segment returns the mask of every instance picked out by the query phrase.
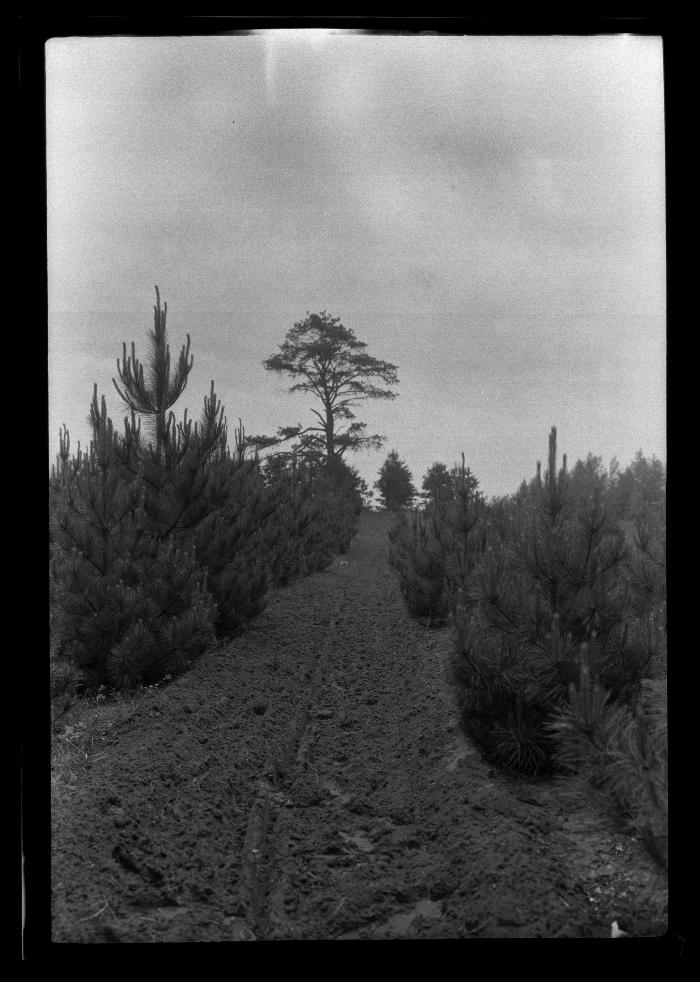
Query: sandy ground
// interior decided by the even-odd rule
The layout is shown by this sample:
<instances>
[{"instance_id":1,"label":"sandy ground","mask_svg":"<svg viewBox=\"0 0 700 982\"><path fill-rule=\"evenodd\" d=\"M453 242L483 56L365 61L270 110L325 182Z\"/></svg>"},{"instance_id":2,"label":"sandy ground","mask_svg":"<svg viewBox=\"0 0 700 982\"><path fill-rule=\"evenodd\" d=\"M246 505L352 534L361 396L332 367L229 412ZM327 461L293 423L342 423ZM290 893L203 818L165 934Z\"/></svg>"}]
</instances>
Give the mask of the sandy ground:
<instances>
[{"instance_id":1,"label":"sandy ground","mask_svg":"<svg viewBox=\"0 0 700 982\"><path fill-rule=\"evenodd\" d=\"M68 943L143 943L297 939L610 938L613 920L633 937L664 935L666 882L638 841L617 829L602 807L571 780L516 784L493 772L458 727L449 630L426 629L409 618L387 559L387 515L365 514L350 550L324 571L276 592L263 614L242 633L209 653L177 680L116 700L79 702L54 723L52 830L53 941Z\"/></svg>"}]
</instances>

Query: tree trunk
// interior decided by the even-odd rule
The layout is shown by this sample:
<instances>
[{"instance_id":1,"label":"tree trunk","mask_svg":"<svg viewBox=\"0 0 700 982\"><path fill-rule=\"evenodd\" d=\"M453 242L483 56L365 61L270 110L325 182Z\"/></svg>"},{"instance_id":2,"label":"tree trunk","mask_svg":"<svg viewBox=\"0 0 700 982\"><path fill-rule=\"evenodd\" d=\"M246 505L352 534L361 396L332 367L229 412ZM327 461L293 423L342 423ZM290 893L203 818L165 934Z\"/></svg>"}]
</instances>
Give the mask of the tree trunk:
<instances>
[{"instance_id":1,"label":"tree trunk","mask_svg":"<svg viewBox=\"0 0 700 982\"><path fill-rule=\"evenodd\" d=\"M326 444L326 454L328 459L331 460L334 456L334 419L332 410L329 404L326 404L325 408L326 416L325 432Z\"/></svg>"}]
</instances>

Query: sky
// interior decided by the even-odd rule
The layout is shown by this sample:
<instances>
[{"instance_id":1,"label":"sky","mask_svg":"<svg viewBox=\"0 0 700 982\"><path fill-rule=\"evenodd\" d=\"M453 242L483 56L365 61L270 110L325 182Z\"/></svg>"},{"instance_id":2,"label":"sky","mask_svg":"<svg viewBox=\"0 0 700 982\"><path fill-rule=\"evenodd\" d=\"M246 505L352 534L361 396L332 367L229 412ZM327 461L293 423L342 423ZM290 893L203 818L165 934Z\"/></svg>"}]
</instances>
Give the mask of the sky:
<instances>
[{"instance_id":1,"label":"sky","mask_svg":"<svg viewBox=\"0 0 700 982\"><path fill-rule=\"evenodd\" d=\"M124 341L145 358L157 285L168 306L168 332L174 361L189 331L195 364L175 412L199 416L212 379L229 421L230 443L240 416L248 434L272 434L281 426L313 423L310 397L286 394L291 381L262 367L306 312L326 311L354 331L372 356L398 365L397 399L365 402L356 417L387 438L382 449L347 457L371 486L388 451L396 449L419 487L430 464L465 459L487 496L512 493L546 455L551 425L570 463L591 453L628 464L638 449L666 460L666 316L663 58L661 38L635 35L518 37L364 35L303 29L208 37L51 38L46 47L49 389L49 448L53 461L62 424L69 428L72 449L89 441L88 411L95 382L117 426L125 411L112 383Z\"/></svg>"}]
</instances>

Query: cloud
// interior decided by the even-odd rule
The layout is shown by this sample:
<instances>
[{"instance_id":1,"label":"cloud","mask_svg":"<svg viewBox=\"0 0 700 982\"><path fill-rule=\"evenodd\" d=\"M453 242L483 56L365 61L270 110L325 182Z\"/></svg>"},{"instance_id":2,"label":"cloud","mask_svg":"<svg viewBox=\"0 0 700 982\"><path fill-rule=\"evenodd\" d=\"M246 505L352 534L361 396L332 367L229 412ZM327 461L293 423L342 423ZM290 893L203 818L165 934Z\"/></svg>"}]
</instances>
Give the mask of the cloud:
<instances>
[{"instance_id":1,"label":"cloud","mask_svg":"<svg viewBox=\"0 0 700 982\"><path fill-rule=\"evenodd\" d=\"M648 434L663 451L665 294L663 84L659 38L506 38L265 34L251 37L61 39L49 45L47 66L50 352L62 348L62 366L88 349L95 362L77 363L107 390L122 340L145 342L156 282L167 301L175 338L190 329L199 377L192 379L193 411L212 376L232 418L244 408L250 431L296 420L297 404L286 403L260 365L306 310L326 309L352 327L376 355L399 364L401 384L397 402L366 407L370 429L380 429L411 462L418 420L436 419L426 439L435 455L456 456L466 434L493 487L506 490L558 420L589 451L631 454ZM85 397L72 407L69 387L52 386L58 413L83 421Z\"/></svg>"}]
</instances>

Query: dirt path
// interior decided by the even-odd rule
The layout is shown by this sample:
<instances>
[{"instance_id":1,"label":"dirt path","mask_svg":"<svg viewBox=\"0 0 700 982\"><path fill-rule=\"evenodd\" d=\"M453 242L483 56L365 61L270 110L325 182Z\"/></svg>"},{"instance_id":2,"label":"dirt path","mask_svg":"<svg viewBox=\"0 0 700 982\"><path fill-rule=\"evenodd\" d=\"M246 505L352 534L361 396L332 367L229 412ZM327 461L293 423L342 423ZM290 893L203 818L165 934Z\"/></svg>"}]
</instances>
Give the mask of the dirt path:
<instances>
[{"instance_id":1,"label":"dirt path","mask_svg":"<svg viewBox=\"0 0 700 982\"><path fill-rule=\"evenodd\" d=\"M234 940L519 937L609 937L613 919L634 935L663 934L666 925L657 912L665 887L638 842L622 834L571 783L513 785L491 771L459 730L449 674L450 632L425 629L408 618L387 560L386 516L365 515L349 553L326 570L277 593L263 614L242 634L197 662L186 676L129 700L78 706L60 722L68 727L56 740L53 819L53 937L60 942L217 942Z\"/></svg>"}]
</instances>

